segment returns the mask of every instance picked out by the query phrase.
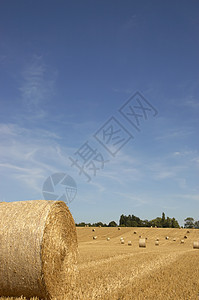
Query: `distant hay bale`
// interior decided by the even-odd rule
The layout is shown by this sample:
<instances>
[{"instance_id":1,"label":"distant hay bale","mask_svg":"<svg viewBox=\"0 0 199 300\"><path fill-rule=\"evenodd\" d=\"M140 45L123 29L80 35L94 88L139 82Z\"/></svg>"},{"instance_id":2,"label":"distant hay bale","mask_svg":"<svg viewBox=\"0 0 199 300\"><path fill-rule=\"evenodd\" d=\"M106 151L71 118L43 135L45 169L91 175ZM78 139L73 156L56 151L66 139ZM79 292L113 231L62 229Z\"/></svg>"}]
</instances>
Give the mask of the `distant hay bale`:
<instances>
[{"instance_id":1,"label":"distant hay bale","mask_svg":"<svg viewBox=\"0 0 199 300\"><path fill-rule=\"evenodd\" d=\"M173 238L173 241L176 241L176 238Z\"/></svg>"},{"instance_id":2,"label":"distant hay bale","mask_svg":"<svg viewBox=\"0 0 199 300\"><path fill-rule=\"evenodd\" d=\"M156 241L159 241L159 238L156 238Z\"/></svg>"},{"instance_id":3,"label":"distant hay bale","mask_svg":"<svg viewBox=\"0 0 199 300\"><path fill-rule=\"evenodd\" d=\"M134 230L134 234L137 234L136 230L135 232Z\"/></svg>"},{"instance_id":4,"label":"distant hay bale","mask_svg":"<svg viewBox=\"0 0 199 300\"><path fill-rule=\"evenodd\" d=\"M169 240L169 237L167 236L164 238L167 240Z\"/></svg>"},{"instance_id":5,"label":"distant hay bale","mask_svg":"<svg viewBox=\"0 0 199 300\"><path fill-rule=\"evenodd\" d=\"M140 238L142 238L141 234L139 237Z\"/></svg>"},{"instance_id":6,"label":"distant hay bale","mask_svg":"<svg viewBox=\"0 0 199 300\"><path fill-rule=\"evenodd\" d=\"M71 289L71 284L75 285L77 252L77 238L75 224L72 216L68 208L64 202L58 201L35 200L33 201L25 201L5 203L0 204L0 257L1 262L0 271L0 296L8 296L19 297L22 295L28 298L32 297L36 297L47 299L64 299Z\"/></svg>"},{"instance_id":7,"label":"distant hay bale","mask_svg":"<svg viewBox=\"0 0 199 300\"><path fill-rule=\"evenodd\" d=\"M189 229L188 231L187 229L187 233L190 233Z\"/></svg>"},{"instance_id":8,"label":"distant hay bale","mask_svg":"<svg viewBox=\"0 0 199 300\"><path fill-rule=\"evenodd\" d=\"M132 246L132 242L130 241L128 241L128 246Z\"/></svg>"},{"instance_id":9,"label":"distant hay bale","mask_svg":"<svg viewBox=\"0 0 199 300\"><path fill-rule=\"evenodd\" d=\"M107 237L107 241L110 241L110 237Z\"/></svg>"},{"instance_id":10,"label":"distant hay bale","mask_svg":"<svg viewBox=\"0 0 199 300\"><path fill-rule=\"evenodd\" d=\"M95 229L92 229L93 232L95 232Z\"/></svg>"},{"instance_id":11,"label":"distant hay bale","mask_svg":"<svg viewBox=\"0 0 199 300\"><path fill-rule=\"evenodd\" d=\"M185 239L189 238L185 235L184 238Z\"/></svg>"},{"instance_id":12,"label":"distant hay bale","mask_svg":"<svg viewBox=\"0 0 199 300\"><path fill-rule=\"evenodd\" d=\"M159 241L155 241L155 245L158 246L159 246Z\"/></svg>"},{"instance_id":13,"label":"distant hay bale","mask_svg":"<svg viewBox=\"0 0 199 300\"><path fill-rule=\"evenodd\" d=\"M183 244L184 244L184 240L181 240L180 243Z\"/></svg>"},{"instance_id":14,"label":"distant hay bale","mask_svg":"<svg viewBox=\"0 0 199 300\"><path fill-rule=\"evenodd\" d=\"M147 238L146 236L145 240L149 239Z\"/></svg>"},{"instance_id":15,"label":"distant hay bale","mask_svg":"<svg viewBox=\"0 0 199 300\"><path fill-rule=\"evenodd\" d=\"M119 228L118 226L118 230L121 230L120 226Z\"/></svg>"},{"instance_id":16,"label":"distant hay bale","mask_svg":"<svg viewBox=\"0 0 199 300\"><path fill-rule=\"evenodd\" d=\"M123 240L123 236L122 238L121 236L120 241Z\"/></svg>"},{"instance_id":17,"label":"distant hay bale","mask_svg":"<svg viewBox=\"0 0 199 300\"><path fill-rule=\"evenodd\" d=\"M193 244L193 248L195 249L199 249L199 241L194 241Z\"/></svg>"},{"instance_id":18,"label":"distant hay bale","mask_svg":"<svg viewBox=\"0 0 199 300\"><path fill-rule=\"evenodd\" d=\"M124 244L124 240L121 240L121 244Z\"/></svg>"},{"instance_id":19,"label":"distant hay bale","mask_svg":"<svg viewBox=\"0 0 199 300\"><path fill-rule=\"evenodd\" d=\"M93 240L96 240L97 238L97 236L93 236Z\"/></svg>"},{"instance_id":20,"label":"distant hay bale","mask_svg":"<svg viewBox=\"0 0 199 300\"><path fill-rule=\"evenodd\" d=\"M139 239L139 247L144 247L145 249L146 245L146 240L144 239Z\"/></svg>"}]
</instances>

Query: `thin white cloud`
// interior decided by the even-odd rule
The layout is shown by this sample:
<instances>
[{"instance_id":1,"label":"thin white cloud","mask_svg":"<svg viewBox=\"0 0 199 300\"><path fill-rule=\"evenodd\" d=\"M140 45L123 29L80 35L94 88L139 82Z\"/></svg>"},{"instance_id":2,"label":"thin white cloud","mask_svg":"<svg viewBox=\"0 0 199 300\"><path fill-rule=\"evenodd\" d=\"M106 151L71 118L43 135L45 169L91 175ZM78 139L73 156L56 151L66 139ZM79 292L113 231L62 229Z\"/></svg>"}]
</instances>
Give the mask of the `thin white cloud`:
<instances>
[{"instance_id":1,"label":"thin white cloud","mask_svg":"<svg viewBox=\"0 0 199 300\"><path fill-rule=\"evenodd\" d=\"M172 197L186 199L188 200L199 201L199 194L177 194L179 195L175 195Z\"/></svg>"},{"instance_id":2,"label":"thin white cloud","mask_svg":"<svg viewBox=\"0 0 199 300\"><path fill-rule=\"evenodd\" d=\"M182 104L185 104L183 105L193 109L199 109L199 99L192 98L187 100Z\"/></svg>"},{"instance_id":3,"label":"thin white cloud","mask_svg":"<svg viewBox=\"0 0 199 300\"><path fill-rule=\"evenodd\" d=\"M186 128L176 129L172 128L168 130L160 136L158 136L154 139L157 140L171 139L182 138L190 135L194 133L193 129Z\"/></svg>"},{"instance_id":4,"label":"thin white cloud","mask_svg":"<svg viewBox=\"0 0 199 300\"><path fill-rule=\"evenodd\" d=\"M0 168L4 177L6 176L13 179L17 182L24 184L35 190L41 189L41 180L44 179L51 174L63 169L63 166L67 165L66 155L61 154L60 147L58 143L59 139L55 133L44 130L36 130L25 129L14 124L1 124L0 129L0 138L1 142L0 147Z\"/></svg>"},{"instance_id":5,"label":"thin white cloud","mask_svg":"<svg viewBox=\"0 0 199 300\"><path fill-rule=\"evenodd\" d=\"M57 72L53 72L43 61L43 57L34 55L31 60L24 68L22 72L22 80L21 85L19 89L21 93L21 97L26 108L32 115L34 112L34 117L42 118L46 115L46 111L43 108L43 104L48 102L54 93L55 84L57 75Z\"/></svg>"},{"instance_id":6,"label":"thin white cloud","mask_svg":"<svg viewBox=\"0 0 199 300\"><path fill-rule=\"evenodd\" d=\"M138 196L132 193L126 192L128 193L117 192L117 195L121 196L123 200L126 200L132 202L130 203L134 203L135 207L149 203L150 203L149 196L148 199L146 195L140 195Z\"/></svg>"}]
</instances>

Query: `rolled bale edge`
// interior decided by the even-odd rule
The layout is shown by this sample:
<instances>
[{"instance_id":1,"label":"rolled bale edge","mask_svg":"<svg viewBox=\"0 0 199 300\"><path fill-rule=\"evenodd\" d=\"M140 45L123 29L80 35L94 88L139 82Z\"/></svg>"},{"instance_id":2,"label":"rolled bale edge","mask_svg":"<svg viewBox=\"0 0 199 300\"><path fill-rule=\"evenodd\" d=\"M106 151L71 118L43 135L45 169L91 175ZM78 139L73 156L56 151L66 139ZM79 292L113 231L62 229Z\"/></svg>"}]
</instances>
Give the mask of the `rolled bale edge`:
<instances>
[{"instance_id":1,"label":"rolled bale edge","mask_svg":"<svg viewBox=\"0 0 199 300\"><path fill-rule=\"evenodd\" d=\"M47 299L64 299L66 295L70 292L71 286L75 281L77 269L76 265L77 257L77 238L75 224L72 216L68 208L64 202L58 201L34 200L30 201L22 201L6 203L1 203L0 208L0 251L1 255L0 260L2 259L0 271L0 296L9 296L18 297L22 295L28 298L36 296L37 297Z\"/></svg>"},{"instance_id":2,"label":"rolled bale edge","mask_svg":"<svg viewBox=\"0 0 199 300\"><path fill-rule=\"evenodd\" d=\"M142 239L139 239L139 247L144 247L145 249L146 245L146 240L144 238L140 238Z\"/></svg>"},{"instance_id":3,"label":"rolled bale edge","mask_svg":"<svg viewBox=\"0 0 199 300\"><path fill-rule=\"evenodd\" d=\"M199 249L199 241L194 241L193 244L193 248L195 249Z\"/></svg>"}]
</instances>

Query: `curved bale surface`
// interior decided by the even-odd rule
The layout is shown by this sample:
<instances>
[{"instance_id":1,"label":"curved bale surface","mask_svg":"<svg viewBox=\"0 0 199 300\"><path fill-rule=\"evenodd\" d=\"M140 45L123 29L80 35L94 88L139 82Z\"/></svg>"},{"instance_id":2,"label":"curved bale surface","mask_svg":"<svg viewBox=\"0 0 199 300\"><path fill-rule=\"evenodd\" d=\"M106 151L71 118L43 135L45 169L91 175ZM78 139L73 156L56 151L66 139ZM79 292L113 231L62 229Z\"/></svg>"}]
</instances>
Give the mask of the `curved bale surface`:
<instances>
[{"instance_id":1,"label":"curved bale surface","mask_svg":"<svg viewBox=\"0 0 199 300\"><path fill-rule=\"evenodd\" d=\"M72 216L68 208L64 202L58 201L35 200L31 201L25 201L6 203L0 203L0 296L20 296L31 297L35 296L46 299L64 299L74 283L77 269L76 265L77 255L77 238L75 224Z\"/></svg>"},{"instance_id":2,"label":"curved bale surface","mask_svg":"<svg viewBox=\"0 0 199 300\"><path fill-rule=\"evenodd\" d=\"M199 249L199 241L194 241L193 244L193 248L195 249Z\"/></svg>"},{"instance_id":3,"label":"curved bale surface","mask_svg":"<svg viewBox=\"0 0 199 300\"><path fill-rule=\"evenodd\" d=\"M139 239L139 247L141 247L145 248L146 246L146 240L144 238L140 238L142 239Z\"/></svg>"}]
</instances>

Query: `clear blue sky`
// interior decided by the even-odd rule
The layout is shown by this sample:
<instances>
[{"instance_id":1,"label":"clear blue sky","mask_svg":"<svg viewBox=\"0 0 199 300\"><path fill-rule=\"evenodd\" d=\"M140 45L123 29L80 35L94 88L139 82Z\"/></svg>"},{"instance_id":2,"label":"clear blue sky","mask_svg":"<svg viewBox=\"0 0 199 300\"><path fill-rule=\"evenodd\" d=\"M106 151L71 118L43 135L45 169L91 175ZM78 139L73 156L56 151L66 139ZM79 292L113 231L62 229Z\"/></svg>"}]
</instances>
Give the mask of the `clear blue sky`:
<instances>
[{"instance_id":1,"label":"clear blue sky","mask_svg":"<svg viewBox=\"0 0 199 300\"><path fill-rule=\"evenodd\" d=\"M75 199L69 205L76 222L117 221L121 214L134 214L143 219L151 219L161 215L163 211L170 217L176 217L182 226L184 218L190 216L199 219L199 141L198 137L199 117L199 1L131 1L53 1L7 0L0 3L0 201L14 201L34 199L43 199L42 188L47 177L53 174L62 172L71 176L76 182L78 191ZM81 176L77 167L71 165L69 157L77 158L80 149L86 142L107 161L102 170L102 163L90 182L82 172ZM141 131L137 130L119 111L126 101L138 91L155 109L147 112L147 120L143 115L139 118ZM120 123L126 131L117 131L127 143L122 146L121 140L108 150L94 137L104 138L99 132L109 124L109 130ZM117 153L113 157L110 151ZM127 141L130 135L134 137Z\"/></svg>"}]
</instances>

